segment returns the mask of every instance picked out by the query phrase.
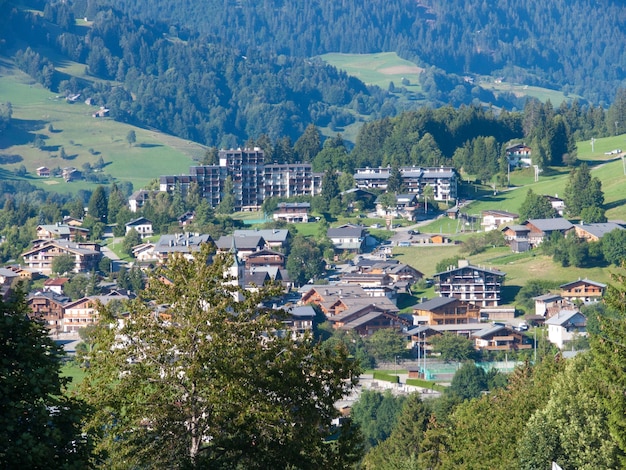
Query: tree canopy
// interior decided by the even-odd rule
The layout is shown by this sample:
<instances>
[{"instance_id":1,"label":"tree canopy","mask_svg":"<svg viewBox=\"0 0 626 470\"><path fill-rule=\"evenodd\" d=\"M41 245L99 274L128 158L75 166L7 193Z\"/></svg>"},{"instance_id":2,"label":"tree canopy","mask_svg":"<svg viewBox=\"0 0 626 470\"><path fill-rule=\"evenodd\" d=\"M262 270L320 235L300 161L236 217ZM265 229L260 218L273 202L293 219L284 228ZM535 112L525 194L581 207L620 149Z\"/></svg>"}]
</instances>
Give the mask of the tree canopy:
<instances>
[{"instance_id":1,"label":"tree canopy","mask_svg":"<svg viewBox=\"0 0 626 470\"><path fill-rule=\"evenodd\" d=\"M556 216L556 212L548 199L541 195L534 193L532 189L529 189L526 197L519 210L519 217L521 222L530 219L538 219L551 218Z\"/></svg>"},{"instance_id":2,"label":"tree canopy","mask_svg":"<svg viewBox=\"0 0 626 470\"><path fill-rule=\"evenodd\" d=\"M89 424L90 431L99 436L98 445L103 465L109 468L128 468L136 465L166 468L273 468L294 466L300 468L340 467L358 457L358 436L349 425L336 429L330 423L339 414L333 404L356 385L358 367L344 347L324 348L307 335L296 340L284 333L281 311L260 307L261 303L277 293L270 287L255 293L242 291L226 273L233 260L227 255L212 255L207 245L191 260L175 255L161 268L151 275L146 290L128 306L129 316L121 319L102 306L98 325L90 339L93 348L86 358L90 365L80 394L98 410Z\"/></svg>"},{"instance_id":3,"label":"tree canopy","mask_svg":"<svg viewBox=\"0 0 626 470\"><path fill-rule=\"evenodd\" d=\"M579 167L571 170L563 198L566 206L567 212L572 216L582 216L583 212L591 208L602 209L604 202L604 195L602 191L602 182L596 177L592 177L589 169L586 163L582 163ZM597 220L597 214L592 217ZM586 213L590 215L594 213L590 212Z\"/></svg>"}]
</instances>

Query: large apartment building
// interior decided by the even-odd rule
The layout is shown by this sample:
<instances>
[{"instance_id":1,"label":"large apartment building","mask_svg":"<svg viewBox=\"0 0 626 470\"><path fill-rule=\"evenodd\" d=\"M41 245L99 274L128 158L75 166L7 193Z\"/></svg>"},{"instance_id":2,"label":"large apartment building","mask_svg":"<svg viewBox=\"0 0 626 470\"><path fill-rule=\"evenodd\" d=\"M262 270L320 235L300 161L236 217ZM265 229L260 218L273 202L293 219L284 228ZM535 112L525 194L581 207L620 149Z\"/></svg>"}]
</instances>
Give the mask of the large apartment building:
<instances>
[{"instance_id":1,"label":"large apartment building","mask_svg":"<svg viewBox=\"0 0 626 470\"><path fill-rule=\"evenodd\" d=\"M434 200L444 202L457 200L457 189L458 177L454 168L450 167L434 167L430 168L412 167L400 167L399 169L402 175L403 183L406 188L406 192L421 195L427 185L433 188ZM387 189L387 182L391 173L391 167L378 167L374 168L361 168L357 169L354 178L358 188L365 189Z\"/></svg>"},{"instance_id":2,"label":"large apartment building","mask_svg":"<svg viewBox=\"0 0 626 470\"><path fill-rule=\"evenodd\" d=\"M191 166L188 175L160 176L160 191L171 192L180 191L184 198L193 184L197 184L201 195L215 208L223 199L225 182L228 177L232 179L236 210L258 210L266 197L290 197L304 195L317 195L321 190L322 174L313 173L310 163L277 164L264 164L264 151L256 147L252 148L219 150L219 164L213 165Z\"/></svg>"}]
</instances>

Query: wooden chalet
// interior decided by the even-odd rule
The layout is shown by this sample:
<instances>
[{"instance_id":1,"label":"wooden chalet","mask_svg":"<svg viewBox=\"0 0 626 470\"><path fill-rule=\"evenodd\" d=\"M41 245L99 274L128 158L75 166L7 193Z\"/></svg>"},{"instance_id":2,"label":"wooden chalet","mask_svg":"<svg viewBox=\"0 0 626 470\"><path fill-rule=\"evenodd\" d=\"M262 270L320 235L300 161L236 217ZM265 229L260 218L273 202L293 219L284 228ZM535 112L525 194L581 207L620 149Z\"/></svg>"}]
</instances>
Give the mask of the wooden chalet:
<instances>
[{"instance_id":1,"label":"wooden chalet","mask_svg":"<svg viewBox=\"0 0 626 470\"><path fill-rule=\"evenodd\" d=\"M334 329L350 330L355 331L362 336L368 336L380 329L387 329L391 328L400 331L410 326L410 321L398 316L396 312L391 312L373 303L367 304L355 305L328 319L333 325Z\"/></svg>"},{"instance_id":2,"label":"wooden chalet","mask_svg":"<svg viewBox=\"0 0 626 470\"><path fill-rule=\"evenodd\" d=\"M414 316L427 318L427 325L438 325L461 324L476 323L480 321L480 308L469 302L460 300L454 297L437 297L413 306L413 312Z\"/></svg>"},{"instance_id":3,"label":"wooden chalet","mask_svg":"<svg viewBox=\"0 0 626 470\"><path fill-rule=\"evenodd\" d=\"M561 289L560 296L572 303L575 301L580 301L586 304L601 301L607 286L604 284L586 279L581 279L561 285L560 288Z\"/></svg>"},{"instance_id":4,"label":"wooden chalet","mask_svg":"<svg viewBox=\"0 0 626 470\"><path fill-rule=\"evenodd\" d=\"M509 327L501 325L489 325L483 330L476 332L471 335L475 343L476 349L490 351L512 351L526 349L532 349L533 345L532 340L520 332L516 331Z\"/></svg>"}]
</instances>

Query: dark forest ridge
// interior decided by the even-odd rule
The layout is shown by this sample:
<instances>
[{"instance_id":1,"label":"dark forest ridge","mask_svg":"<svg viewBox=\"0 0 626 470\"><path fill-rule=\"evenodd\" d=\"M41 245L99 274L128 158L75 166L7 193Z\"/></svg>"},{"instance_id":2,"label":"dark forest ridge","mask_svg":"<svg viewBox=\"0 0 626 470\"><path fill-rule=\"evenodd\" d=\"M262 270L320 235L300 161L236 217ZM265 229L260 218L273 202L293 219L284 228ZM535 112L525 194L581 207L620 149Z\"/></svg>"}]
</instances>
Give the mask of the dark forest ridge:
<instances>
[{"instance_id":1,"label":"dark forest ridge","mask_svg":"<svg viewBox=\"0 0 626 470\"><path fill-rule=\"evenodd\" d=\"M501 76L508 81L553 87L582 95L594 103L611 101L617 88L624 83L626 58L624 54L626 10L621 2L606 0L591 2L582 0L542 2L538 0L516 1L451 0L444 2L432 0L376 0L371 2L320 0L301 2L270 0L260 2L219 0L172 2L160 0L116 0L112 5L143 21L162 21L174 25L173 29L206 36L244 51L256 49L278 55L309 57L331 52L353 53L396 52L403 58L458 74L472 73Z\"/></svg>"}]
</instances>

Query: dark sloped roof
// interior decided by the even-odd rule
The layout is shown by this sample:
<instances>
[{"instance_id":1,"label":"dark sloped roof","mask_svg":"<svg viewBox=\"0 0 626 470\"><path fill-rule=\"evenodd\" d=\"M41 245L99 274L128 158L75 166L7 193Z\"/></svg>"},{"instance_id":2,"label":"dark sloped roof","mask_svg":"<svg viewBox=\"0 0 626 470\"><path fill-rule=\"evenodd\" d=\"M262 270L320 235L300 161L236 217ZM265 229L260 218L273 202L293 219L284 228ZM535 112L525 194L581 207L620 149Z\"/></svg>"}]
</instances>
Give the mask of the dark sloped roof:
<instances>
[{"instance_id":1,"label":"dark sloped roof","mask_svg":"<svg viewBox=\"0 0 626 470\"><path fill-rule=\"evenodd\" d=\"M436 297L423 302L418 304L413 307L414 309L425 310L433 310L457 301L457 299L453 297Z\"/></svg>"},{"instance_id":2,"label":"dark sloped roof","mask_svg":"<svg viewBox=\"0 0 626 470\"><path fill-rule=\"evenodd\" d=\"M554 218L542 219L530 219L523 223L526 224L532 224L540 230L544 232L548 232L562 230L568 230L573 227L573 224L566 219L559 217Z\"/></svg>"}]
</instances>

